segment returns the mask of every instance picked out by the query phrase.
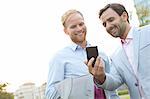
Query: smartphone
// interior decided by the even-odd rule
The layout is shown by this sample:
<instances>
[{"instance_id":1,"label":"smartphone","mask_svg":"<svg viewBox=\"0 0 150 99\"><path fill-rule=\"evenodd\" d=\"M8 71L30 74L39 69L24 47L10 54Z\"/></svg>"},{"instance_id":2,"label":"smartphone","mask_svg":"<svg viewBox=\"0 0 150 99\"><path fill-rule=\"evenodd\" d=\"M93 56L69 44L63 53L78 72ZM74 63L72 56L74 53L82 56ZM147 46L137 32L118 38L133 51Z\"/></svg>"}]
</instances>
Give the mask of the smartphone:
<instances>
[{"instance_id":1,"label":"smartphone","mask_svg":"<svg viewBox=\"0 0 150 99\"><path fill-rule=\"evenodd\" d=\"M94 61L92 65L94 68L94 65L96 61L96 59L98 55L98 50L97 46L92 46L90 47L86 47L87 58L88 62L92 57L94 57Z\"/></svg>"}]
</instances>

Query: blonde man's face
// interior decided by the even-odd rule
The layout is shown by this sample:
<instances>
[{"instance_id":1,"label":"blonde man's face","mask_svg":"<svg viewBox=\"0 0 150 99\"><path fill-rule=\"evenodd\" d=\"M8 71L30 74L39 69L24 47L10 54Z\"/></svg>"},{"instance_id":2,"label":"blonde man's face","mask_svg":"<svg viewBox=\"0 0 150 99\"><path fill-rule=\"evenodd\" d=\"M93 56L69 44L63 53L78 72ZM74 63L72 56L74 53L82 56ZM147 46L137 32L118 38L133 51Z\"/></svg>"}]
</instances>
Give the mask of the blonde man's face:
<instances>
[{"instance_id":1,"label":"blonde man's face","mask_svg":"<svg viewBox=\"0 0 150 99\"><path fill-rule=\"evenodd\" d=\"M86 31L87 33L86 27L84 22L84 18L78 13L73 13L75 14L71 14L67 19L65 22L64 32L70 36L70 38L73 42L79 44L77 43L81 43L85 41L86 39Z\"/></svg>"}]
</instances>

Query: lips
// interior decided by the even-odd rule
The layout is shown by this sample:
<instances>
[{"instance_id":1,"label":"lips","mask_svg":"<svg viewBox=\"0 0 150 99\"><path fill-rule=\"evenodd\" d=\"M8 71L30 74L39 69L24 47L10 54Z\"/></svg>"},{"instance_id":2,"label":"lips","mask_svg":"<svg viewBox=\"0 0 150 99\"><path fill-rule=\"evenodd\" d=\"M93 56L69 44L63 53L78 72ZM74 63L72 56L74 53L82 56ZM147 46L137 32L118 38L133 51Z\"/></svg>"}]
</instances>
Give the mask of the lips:
<instances>
[{"instance_id":1,"label":"lips","mask_svg":"<svg viewBox=\"0 0 150 99\"><path fill-rule=\"evenodd\" d=\"M111 30L111 34L115 34L116 32L116 28L114 28Z\"/></svg>"},{"instance_id":2,"label":"lips","mask_svg":"<svg viewBox=\"0 0 150 99\"><path fill-rule=\"evenodd\" d=\"M116 33L116 29L118 29L116 27L113 27L109 28L107 32L113 35Z\"/></svg>"},{"instance_id":3,"label":"lips","mask_svg":"<svg viewBox=\"0 0 150 99\"><path fill-rule=\"evenodd\" d=\"M79 32L81 33L75 33L75 35L81 36L85 33L83 32Z\"/></svg>"}]
</instances>

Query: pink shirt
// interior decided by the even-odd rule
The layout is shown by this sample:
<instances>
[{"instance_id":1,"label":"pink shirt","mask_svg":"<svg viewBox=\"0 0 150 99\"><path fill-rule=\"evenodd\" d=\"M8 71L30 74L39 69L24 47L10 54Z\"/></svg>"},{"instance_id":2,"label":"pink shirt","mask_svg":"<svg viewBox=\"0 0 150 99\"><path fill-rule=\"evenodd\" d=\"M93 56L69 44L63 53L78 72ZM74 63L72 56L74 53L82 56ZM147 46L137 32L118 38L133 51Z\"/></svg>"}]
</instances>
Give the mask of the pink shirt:
<instances>
[{"instance_id":1,"label":"pink shirt","mask_svg":"<svg viewBox=\"0 0 150 99\"><path fill-rule=\"evenodd\" d=\"M105 93L103 89L101 88L97 88L95 85L94 87L94 99L106 99Z\"/></svg>"},{"instance_id":2,"label":"pink shirt","mask_svg":"<svg viewBox=\"0 0 150 99\"><path fill-rule=\"evenodd\" d=\"M135 74L137 73L137 66L135 64L134 57L133 44L133 33L132 35L133 31L133 29L132 27L128 34L125 40L123 39L121 39L122 45L125 51L129 61L132 67Z\"/></svg>"}]
</instances>

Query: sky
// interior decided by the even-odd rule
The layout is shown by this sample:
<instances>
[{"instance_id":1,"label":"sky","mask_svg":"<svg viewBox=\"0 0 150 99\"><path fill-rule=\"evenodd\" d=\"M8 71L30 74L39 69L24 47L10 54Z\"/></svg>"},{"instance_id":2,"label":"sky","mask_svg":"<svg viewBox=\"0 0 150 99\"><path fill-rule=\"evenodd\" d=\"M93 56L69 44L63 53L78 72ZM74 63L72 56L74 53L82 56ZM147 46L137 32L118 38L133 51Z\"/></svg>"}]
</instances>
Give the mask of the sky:
<instances>
[{"instance_id":1,"label":"sky","mask_svg":"<svg viewBox=\"0 0 150 99\"><path fill-rule=\"evenodd\" d=\"M100 47L102 51L106 52L106 54L111 55L117 48L119 46L118 39L115 39L106 33L104 28L101 24L98 18L98 12L101 7L110 2L120 2L126 5L128 5L128 9L132 10L132 4L131 0L126 4L125 3L125 0L68 0L1 0L0 3L0 83L9 82L8 91L14 92L21 85L27 82L32 82L39 86L46 82L48 74L49 64L50 60L57 51L65 46L70 43L69 37L63 32L63 28L61 22L61 17L64 12L70 9L76 9L82 12L84 16L88 32L87 35L87 39L92 45L96 45ZM132 22L135 24L135 21Z\"/></svg>"}]
</instances>

